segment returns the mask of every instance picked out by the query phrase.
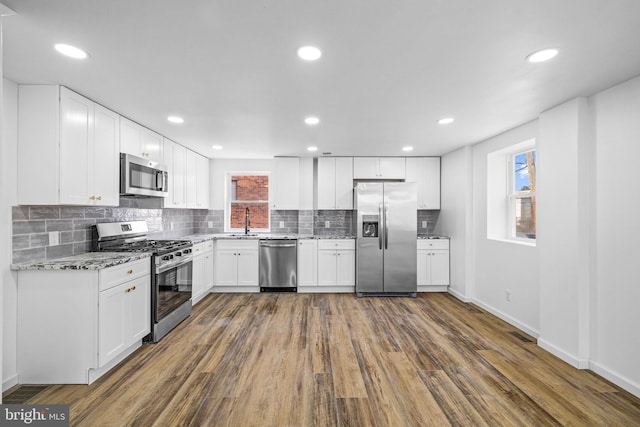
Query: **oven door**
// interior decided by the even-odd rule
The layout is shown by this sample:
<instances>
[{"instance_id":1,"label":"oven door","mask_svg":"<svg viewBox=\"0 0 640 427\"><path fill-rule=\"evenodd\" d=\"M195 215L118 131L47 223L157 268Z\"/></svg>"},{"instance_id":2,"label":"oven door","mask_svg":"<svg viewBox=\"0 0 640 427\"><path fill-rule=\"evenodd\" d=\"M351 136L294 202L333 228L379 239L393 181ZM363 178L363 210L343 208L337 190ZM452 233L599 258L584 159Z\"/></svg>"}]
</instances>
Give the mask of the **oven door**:
<instances>
[{"instance_id":1,"label":"oven door","mask_svg":"<svg viewBox=\"0 0 640 427\"><path fill-rule=\"evenodd\" d=\"M152 302L153 322L157 323L176 309L192 298L192 279L193 269L191 257L181 259L180 263L165 267L157 267L154 275L155 281L154 291L152 297Z\"/></svg>"}]
</instances>

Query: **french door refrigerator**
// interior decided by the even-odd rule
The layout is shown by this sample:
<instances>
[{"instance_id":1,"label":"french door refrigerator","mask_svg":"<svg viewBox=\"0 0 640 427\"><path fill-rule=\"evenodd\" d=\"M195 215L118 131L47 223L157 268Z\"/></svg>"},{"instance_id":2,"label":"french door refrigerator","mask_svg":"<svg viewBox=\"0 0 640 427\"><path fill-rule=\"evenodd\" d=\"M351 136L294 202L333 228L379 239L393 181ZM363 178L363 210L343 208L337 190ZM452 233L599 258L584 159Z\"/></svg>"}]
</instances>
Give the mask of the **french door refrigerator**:
<instances>
[{"instance_id":1,"label":"french door refrigerator","mask_svg":"<svg viewBox=\"0 0 640 427\"><path fill-rule=\"evenodd\" d=\"M356 292L358 297L366 295L409 295L415 297L417 292L417 184L400 182L358 182L354 190L354 208L357 214L356 226L357 230L356 261Z\"/></svg>"}]
</instances>

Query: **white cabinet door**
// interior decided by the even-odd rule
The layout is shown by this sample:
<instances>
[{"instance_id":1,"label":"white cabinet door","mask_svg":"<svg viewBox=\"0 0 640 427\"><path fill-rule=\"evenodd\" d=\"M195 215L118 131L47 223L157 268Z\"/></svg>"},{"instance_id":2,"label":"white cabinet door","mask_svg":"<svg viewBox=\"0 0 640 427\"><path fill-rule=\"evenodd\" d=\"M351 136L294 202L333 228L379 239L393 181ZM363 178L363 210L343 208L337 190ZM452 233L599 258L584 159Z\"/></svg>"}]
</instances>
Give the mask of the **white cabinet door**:
<instances>
[{"instance_id":1,"label":"white cabinet door","mask_svg":"<svg viewBox=\"0 0 640 427\"><path fill-rule=\"evenodd\" d=\"M291 157L277 157L273 160L275 161L274 186L274 191L272 201L272 209L283 210L299 210L300 176L299 159Z\"/></svg>"},{"instance_id":2,"label":"white cabinet door","mask_svg":"<svg viewBox=\"0 0 640 427\"><path fill-rule=\"evenodd\" d=\"M386 179L405 179L405 157L378 157L379 171L379 177Z\"/></svg>"},{"instance_id":3,"label":"white cabinet door","mask_svg":"<svg viewBox=\"0 0 640 427\"><path fill-rule=\"evenodd\" d=\"M216 262L215 271L216 279L215 281L217 286L237 286L237 249L229 248L219 248L216 252Z\"/></svg>"},{"instance_id":4,"label":"white cabinet door","mask_svg":"<svg viewBox=\"0 0 640 427\"><path fill-rule=\"evenodd\" d=\"M186 148L172 141L165 138L163 151L165 164L168 167L169 181L168 195L165 199L164 208L186 208L186 178L185 174L186 168Z\"/></svg>"},{"instance_id":5,"label":"white cabinet door","mask_svg":"<svg viewBox=\"0 0 640 427\"><path fill-rule=\"evenodd\" d=\"M198 154L190 150L187 150L186 155L186 208L197 208L197 176Z\"/></svg>"},{"instance_id":6,"label":"white cabinet door","mask_svg":"<svg viewBox=\"0 0 640 427\"><path fill-rule=\"evenodd\" d=\"M142 127L141 136L141 151L144 157L150 160L164 164L163 149L163 137L155 132L149 129Z\"/></svg>"},{"instance_id":7,"label":"white cabinet door","mask_svg":"<svg viewBox=\"0 0 640 427\"><path fill-rule=\"evenodd\" d=\"M336 285L337 277L337 250L322 250L318 249L318 286L332 286Z\"/></svg>"},{"instance_id":8,"label":"white cabinet door","mask_svg":"<svg viewBox=\"0 0 640 427\"><path fill-rule=\"evenodd\" d=\"M258 257L257 240L255 249L243 248L238 250L237 261L237 286L259 286L259 273L258 269L259 261Z\"/></svg>"},{"instance_id":9,"label":"white cabinet door","mask_svg":"<svg viewBox=\"0 0 640 427\"><path fill-rule=\"evenodd\" d=\"M141 149L142 141L142 126L124 117L121 117L120 122L120 151L124 153L130 154L141 157L144 157Z\"/></svg>"},{"instance_id":10,"label":"white cabinet door","mask_svg":"<svg viewBox=\"0 0 640 427\"><path fill-rule=\"evenodd\" d=\"M310 239L303 239L298 240L297 257L297 282L298 286L316 286L318 283L318 268L317 241Z\"/></svg>"},{"instance_id":11,"label":"white cabinet door","mask_svg":"<svg viewBox=\"0 0 640 427\"><path fill-rule=\"evenodd\" d=\"M205 289L205 263L204 254L200 254L193 257L192 268L192 299L194 303L199 301L204 293Z\"/></svg>"},{"instance_id":12,"label":"white cabinet door","mask_svg":"<svg viewBox=\"0 0 640 427\"><path fill-rule=\"evenodd\" d=\"M374 157L355 157L353 160L353 179L374 179L379 178L378 162L378 158Z\"/></svg>"},{"instance_id":13,"label":"white cabinet door","mask_svg":"<svg viewBox=\"0 0 640 427\"><path fill-rule=\"evenodd\" d=\"M99 366L103 366L108 362L121 353L128 346L127 327L127 296L128 282L106 290L99 293L99 319L98 346Z\"/></svg>"},{"instance_id":14,"label":"white cabinet door","mask_svg":"<svg viewBox=\"0 0 640 427\"><path fill-rule=\"evenodd\" d=\"M429 285L429 251L427 250L417 249L417 286L424 286Z\"/></svg>"},{"instance_id":15,"label":"white cabinet door","mask_svg":"<svg viewBox=\"0 0 640 427\"><path fill-rule=\"evenodd\" d=\"M353 158L318 158L317 183L317 209L353 209Z\"/></svg>"},{"instance_id":16,"label":"white cabinet door","mask_svg":"<svg viewBox=\"0 0 640 427\"><path fill-rule=\"evenodd\" d=\"M175 208L174 193L174 165L173 167L174 159L174 148L177 144L174 142L165 138L163 141L163 145L164 161L167 168L168 175L169 179L169 184L167 190L167 195L164 199L164 208Z\"/></svg>"},{"instance_id":17,"label":"white cabinet door","mask_svg":"<svg viewBox=\"0 0 640 427\"><path fill-rule=\"evenodd\" d=\"M205 292L207 292L213 287L214 281L214 266L213 255L212 242L208 242L208 248L204 255L204 265L205 287Z\"/></svg>"},{"instance_id":18,"label":"white cabinet door","mask_svg":"<svg viewBox=\"0 0 640 427\"><path fill-rule=\"evenodd\" d=\"M120 139L119 132L120 128L119 124L120 118L118 114L95 103L94 114L94 137L92 165L93 183L93 189L92 193L95 197L95 205L108 206L119 206L119 182L120 178L119 147Z\"/></svg>"},{"instance_id":19,"label":"white cabinet door","mask_svg":"<svg viewBox=\"0 0 640 427\"><path fill-rule=\"evenodd\" d=\"M449 285L449 250L434 250L430 252L430 285Z\"/></svg>"},{"instance_id":20,"label":"white cabinet door","mask_svg":"<svg viewBox=\"0 0 640 427\"><path fill-rule=\"evenodd\" d=\"M349 210L353 209L353 158L335 158L336 163L335 168L335 189L336 209Z\"/></svg>"},{"instance_id":21,"label":"white cabinet door","mask_svg":"<svg viewBox=\"0 0 640 427\"><path fill-rule=\"evenodd\" d=\"M196 194L196 205L198 209L209 209L209 159L203 156L199 155L197 157L197 178L196 187L197 185Z\"/></svg>"},{"instance_id":22,"label":"white cabinet door","mask_svg":"<svg viewBox=\"0 0 640 427\"><path fill-rule=\"evenodd\" d=\"M90 198L92 196L93 184L92 164L93 160L93 133L94 103L87 99L65 88L61 88L60 93L60 204L85 205L93 204ZM45 179L57 179L54 177L41 177Z\"/></svg>"},{"instance_id":23,"label":"white cabinet door","mask_svg":"<svg viewBox=\"0 0 640 427\"><path fill-rule=\"evenodd\" d=\"M318 158L317 161L317 209L323 210L336 209L336 158Z\"/></svg>"},{"instance_id":24,"label":"white cabinet door","mask_svg":"<svg viewBox=\"0 0 640 427\"><path fill-rule=\"evenodd\" d=\"M336 284L339 286L355 286L355 250L337 250L336 279Z\"/></svg>"},{"instance_id":25,"label":"white cabinet door","mask_svg":"<svg viewBox=\"0 0 640 427\"><path fill-rule=\"evenodd\" d=\"M418 209L440 209L440 157L410 157L406 159L406 182L416 182L418 185L418 197L417 199Z\"/></svg>"},{"instance_id":26,"label":"white cabinet door","mask_svg":"<svg viewBox=\"0 0 640 427\"><path fill-rule=\"evenodd\" d=\"M127 303L129 330L128 334L129 338L128 346L144 338L150 331L151 306L150 297L150 276L145 276L128 282L128 287L130 290L127 297Z\"/></svg>"}]
</instances>

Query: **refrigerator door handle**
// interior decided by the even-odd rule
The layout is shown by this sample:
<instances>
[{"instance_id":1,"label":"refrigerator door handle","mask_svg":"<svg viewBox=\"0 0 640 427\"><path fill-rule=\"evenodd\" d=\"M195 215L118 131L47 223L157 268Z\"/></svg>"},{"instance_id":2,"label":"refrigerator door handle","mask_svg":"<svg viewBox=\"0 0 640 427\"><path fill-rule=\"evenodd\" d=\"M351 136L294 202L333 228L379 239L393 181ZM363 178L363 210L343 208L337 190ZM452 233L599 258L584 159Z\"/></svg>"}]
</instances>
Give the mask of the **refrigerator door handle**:
<instances>
[{"instance_id":1,"label":"refrigerator door handle","mask_svg":"<svg viewBox=\"0 0 640 427\"><path fill-rule=\"evenodd\" d=\"M388 229L387 222L388 206L386 203L384 206L384 249L388 249Z\"/></svg>"},{"instance_id":2,"label":"refrigerator door handle","mask_svg":"<svg viewBox=\"0 0 640 427\"><path fill-rule=\"evenodd\" d=\"M379 249L382 250L382 244L383 234L384 230L379 230L378 235L379 245ZM379 204L379 219L382 223L382 204Z\"/></svg>"}]
</instances>

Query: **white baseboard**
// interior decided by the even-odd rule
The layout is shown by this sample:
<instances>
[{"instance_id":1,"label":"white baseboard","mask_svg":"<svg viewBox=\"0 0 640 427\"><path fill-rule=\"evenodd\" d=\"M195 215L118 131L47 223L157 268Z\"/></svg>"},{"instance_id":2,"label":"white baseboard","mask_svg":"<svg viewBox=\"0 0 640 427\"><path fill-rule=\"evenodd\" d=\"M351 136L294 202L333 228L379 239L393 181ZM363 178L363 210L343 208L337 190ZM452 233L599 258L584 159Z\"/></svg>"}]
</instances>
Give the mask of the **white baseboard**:
<instances>
[{"instance_id":1,"label":"white baseboard","mask_svg":"<svg viewBox=\"0 0 640 427\"><path fill-rule=\"evenodd\" d=\"M9 378L3 381L2 387L2 391L4 392L14 386L18 384L18 378L17 373Z\"/></svg>"},{"instance_id":2,"label":"white baseboard","mask_svg":"<svg viewBox=\"0 0 640 427\"><path fill-rule=\"evenodd\" d=\"M536 330L512 317L476 299L472 299L470 302L475 304L499 318L537 339L539 336L539 331Z\"/></svg>"},{"instance_id":3,"label":"white baseboard","mask_svg":"<svg viewBox=\"0 0 640 427\"><path fill-rule=\"evenodd\" d=\"M640 397L640 385L611 370L604 366L594 361L590 361L589 365L589 369L620 387L633 394L637 397Z\"/></svg>"},{"instance_id":4,"label":"white baseboard","mask_svg":"<svg viewBox=\"0 0 640 427\"><path fill-rule=\"evenodd\" d=\"M589 369L589 359L581 359L573 355L554 345L543 339L539 338L538 341L538 346L576 368L581 369Z\"/></svg>"},{"instance_id":5,"label":"white baseboard","mask_svg":"<svg viewBox=\"0 0 640 427\"><path fill-rule=\"evenodd\" d=\"M472 300L459 292L449 287L448 289L448 293L450 294L461 301L465 303L469 303Z\"/></svg>"},{"instance_id":6,"label":"white baseboard","mask_svg":"<svg viewBox=\"0 0 640 427\"><path fill-rule=\"evenodd\" d=\"M427 286L417 286L417 292L421 293L424 292L447 292L448 285L429 285Z\"/></svg>"}]
</instances>

